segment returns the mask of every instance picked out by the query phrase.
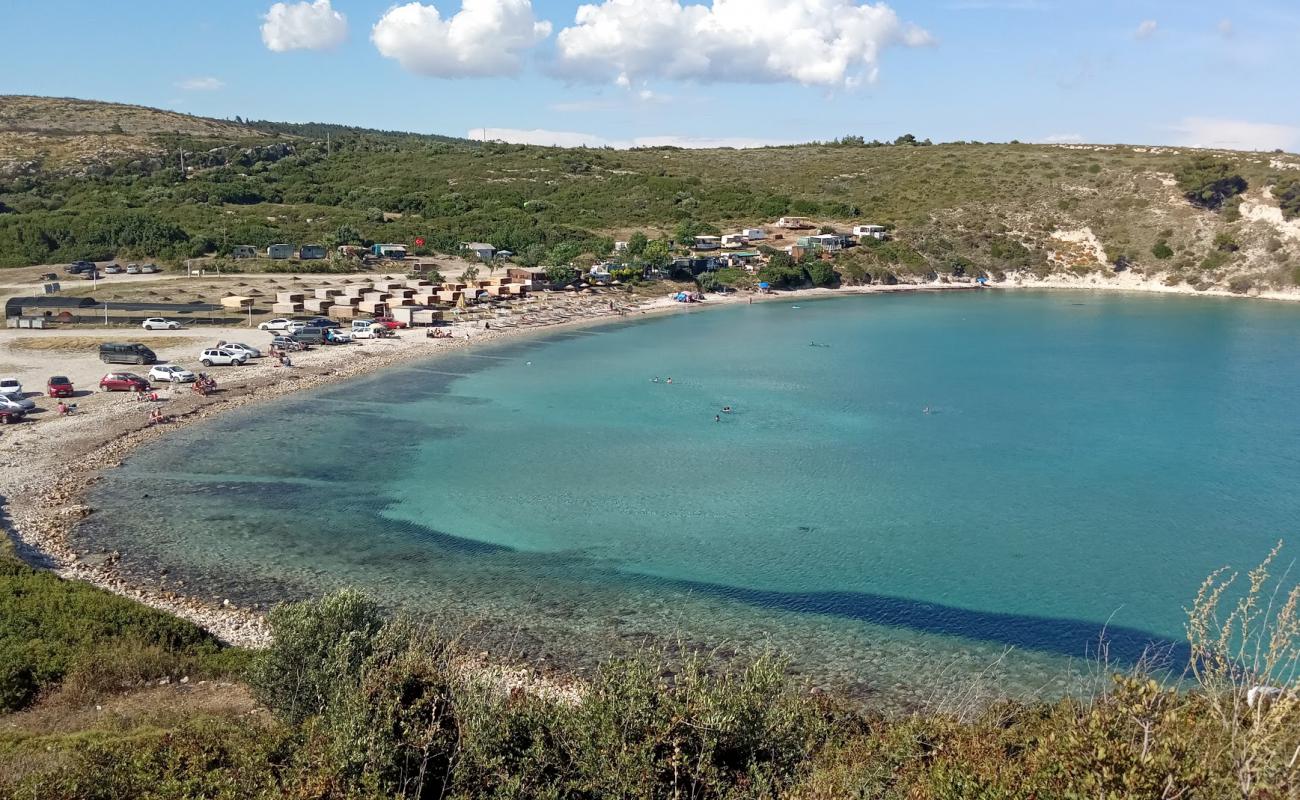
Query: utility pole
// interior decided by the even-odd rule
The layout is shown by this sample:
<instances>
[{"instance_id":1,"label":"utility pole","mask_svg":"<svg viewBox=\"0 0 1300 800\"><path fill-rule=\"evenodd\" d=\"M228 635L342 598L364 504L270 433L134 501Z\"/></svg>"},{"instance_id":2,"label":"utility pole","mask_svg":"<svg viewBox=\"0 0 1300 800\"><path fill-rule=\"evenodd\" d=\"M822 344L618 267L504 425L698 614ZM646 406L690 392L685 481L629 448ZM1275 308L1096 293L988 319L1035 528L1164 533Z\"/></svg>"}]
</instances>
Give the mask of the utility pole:
<instances>
[{"instance_id":1,"label":"utility pole","mask_svg":"<svg viewBox=\"0 0 1300 800\"><path fill-rule=\"evenodd\" d=\"M186 174L184 160L184 155L183 142L180 138L180 132L177 130L180 167L180 172L181 180L186 180Z\"/></svg>"},{"instance_id":2,"label":"utility pole","mask_svg":"<svg viewBox=\"0 0 1300 800\"><path fill-rule=\"evenodd\" d=\"M331 132L327 131L327 159L332 153L331 142L330 133Z\"/></svg>"}]
</instances>

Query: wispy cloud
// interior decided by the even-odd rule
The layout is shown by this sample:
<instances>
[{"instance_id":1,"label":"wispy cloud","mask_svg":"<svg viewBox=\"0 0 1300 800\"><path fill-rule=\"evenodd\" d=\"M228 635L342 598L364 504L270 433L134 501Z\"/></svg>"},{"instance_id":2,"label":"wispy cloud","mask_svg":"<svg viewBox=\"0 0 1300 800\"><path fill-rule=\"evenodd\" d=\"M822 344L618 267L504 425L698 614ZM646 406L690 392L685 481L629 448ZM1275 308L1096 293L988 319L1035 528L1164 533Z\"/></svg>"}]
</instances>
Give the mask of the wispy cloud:
<instances>
[{"instance_id":1,"label":"wispy cloud","mask_svg":"<svg viewBox=\"0 0 1300 800\"><path fill-rule=\"evenodd\" d=\"M1231 19L1225 18L1219 21L1216 25L1216 29L1222 38L1232 38L1235 33L1234 25Z\"/></svg>"},{"instance_id":2,"label":"wispy cloud","mask_svg":"<svg viewBox=\"0 0 1300 800\"><path fill-rule=\"evenodd\" d=\"M750 148L786 144L791 142L748 137L694 137L669 135L636 137L629 139L613 139L589 133L539 129L487 128L476 128L466 132L468 138L547 146L574 147L580 146L621 148L671 146L696 149L709 148Z\"/></svg>"},{"instance_id":3,"label":"wispy cloud","mask_svg":"<svg viewBox=\"0 0 1300 800\"><path fill-rule=\"evenodd\" d=\"M1147 39L1154 35L1158 29L1158 24L1156 20L1143 20L1134 31L1134 37L1140 40Z\"/></svg>"},{"instance_id":4,"label":"wispy cloud","mask_svg":"<svg viewBox=\"0 0 1300 800\"><path fill-rule=\"evenodd\" d=\"M1288 125L1216 118L1188 117L1171 127L1175 134L1175 143L1183 146L1246 150L1268 150L1281 149L1293 152L1300 151L1300 127Z\"/></svg>"},{"instance_id":5,"label":"wispy cloud","mask_svg":"<svg viewBox=\"0 0 1300 800\"><path fill-rule=\"evenodd\" d=\"M225 84L222 80L214 77L195 77L179 81L175 84L177 88L187 91L215 91L224 88Z\"/></svg>"}]
</instances>

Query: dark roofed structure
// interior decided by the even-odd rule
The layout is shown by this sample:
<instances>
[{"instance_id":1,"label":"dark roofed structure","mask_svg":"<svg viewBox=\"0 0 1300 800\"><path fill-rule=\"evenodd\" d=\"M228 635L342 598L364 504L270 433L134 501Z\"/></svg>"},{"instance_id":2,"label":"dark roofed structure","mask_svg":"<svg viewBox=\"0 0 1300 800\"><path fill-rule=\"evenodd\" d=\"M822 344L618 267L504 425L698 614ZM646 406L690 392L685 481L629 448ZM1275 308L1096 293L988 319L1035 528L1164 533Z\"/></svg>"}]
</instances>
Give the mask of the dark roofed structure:
<instances>
[{"instance_id":1,"label":"dark roofed structure","mask_svg":"<svg viewBox=\"0 0 1300 800\"><path fill-rule=\"evenodd\" d=\"M223 310L222 306L208 303L130 302L107 301L99 302L90 297L46 296L22 296L10 298L5 302L5 318L21 317L24 311L55 312L106 308L110 311L141 312L157 312L161 314L180 314L209 313Z\"/></svg>"}]
</instances>

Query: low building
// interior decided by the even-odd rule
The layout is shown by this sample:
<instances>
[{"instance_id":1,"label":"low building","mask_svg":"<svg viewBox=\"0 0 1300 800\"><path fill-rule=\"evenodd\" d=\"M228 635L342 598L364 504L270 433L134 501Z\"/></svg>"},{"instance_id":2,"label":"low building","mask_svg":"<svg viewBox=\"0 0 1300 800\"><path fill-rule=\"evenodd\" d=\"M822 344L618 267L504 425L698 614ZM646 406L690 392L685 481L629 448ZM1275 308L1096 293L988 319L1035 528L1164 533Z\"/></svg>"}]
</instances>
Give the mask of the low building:
<instances>
[{"instance_id":1,"label":"low building","mask_svg":"<svg viewBox=\"0 0 1300 800\"><path fill-rule=\"evenodd\" d=\"M494 246L488 243L478 242L466 242L461 244L462 249L472 254L484 262L490 261L496 256L496 250Z\"/></svg>"},{"instance_id":2,"label":"low building","mask_svg":"<svg viewBox=\"0 0 1300 800\"><path fill-rule=\"evenodd\" d=\"M327 252L326 248L322 245L302 245L299 250L299 258L302 260L318 260L326 258Z\"/></svg>"},{"instance_id":3,"label":"low building","mask_svg":"<svg viewBox=\"0 0 1300 800\"><path fill-rule=\"evenodd\" d=\"M374 244L371 248L372 254L381 258L385 258L397 260L401 260L407 257L407 250L406 246L399 244L388 243L386 244Z\"/></svg>"},{"instance_id":4,"label":"low building","mask_svg":"<svg viewBox=\"0 0 1300 800\"><path fill-rule=\"evenodd\" d=\"M721 246L724 248L738 248L743 246L747 241L743 234L739 233L722 235L721 240Z\"/></svg>"},{"instance_id":5,"label":"low building","mask_svg":"<svg viewBox=\"0 0 1300 800\"><path fill-rule=\"evenodd\" d=\"M748 241L761 241L766 238L766 234L764 230L760 228L746 228L741 231L741 235Z\"/></svg>"},{"instance_id":6,"label":"low building","mask_svg":"<svg viewBox=\"0 0 1300 800\"><path fill-rule=\"evenodd\" d=\"M851 237L841 234L826 233L802 238L811 240L823 250L829 252L836 252L843 249L849 245L852 241Z\"/></svg>"},{"instance_id":7,"label":"low building","mask_svg":"<svg viewBox=\"0 0 1300 800\"><path fill-rule=\"evenodd\" d=\"M231 257L235 259L248 259L257 257L257 248L251 245L236 245L231 252Z\"/></svg>"},{"instance_id":8,"label":"low building","mask_svg":"<svg viewBox=\"0 0 1300 800\"><path fill-rule=\"evenodd\" d=\"M290 244L273 244L267 248L267 257L276 260L292 259L294 252L294 247Z\"/></svg>"},{"instance_id":9,"label":"low building","mask_svg":"<svg viewBox=\"0 0 1300 800\"><path fill-rule=\"evenodd\" d=\"M699 250L708 250L719 249L721 242L720 237L709 235L698 235L694 237L694 249Z\"/></svg>"},{"instance_id":10,"label":"low building","mask_svg":"<svg viewBox=\"0 0 1300 800\"><path fill-rule=\"evenodd\" d=\"M788 216L790 217L781 217L775 224L776 227L787 229L805 229L813 227L810 221L804 217Z\"/></svg>"}]
</instances>

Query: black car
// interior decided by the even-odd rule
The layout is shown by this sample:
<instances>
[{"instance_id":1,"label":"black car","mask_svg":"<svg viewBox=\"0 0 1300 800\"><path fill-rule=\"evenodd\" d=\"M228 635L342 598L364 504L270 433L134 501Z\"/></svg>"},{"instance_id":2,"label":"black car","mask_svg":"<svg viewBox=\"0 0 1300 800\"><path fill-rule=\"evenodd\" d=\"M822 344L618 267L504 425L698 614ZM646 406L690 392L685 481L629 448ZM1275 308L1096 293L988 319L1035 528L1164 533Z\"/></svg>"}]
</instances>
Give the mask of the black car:
<instances>
[{"instance_id":1,"label":"black car","mask_svg":"<svg viewBox=\"0 0 1300 800\"><path fill-rule=\"evenodd\" d=\"M93 272L97 269L94 263L86 261L78 261L70 264L66 268L66 272L70 274L78 274L89 271Z\"/></svg>"},{"instance_id":2,"label":"black car","mask_svg":"<svg viewBox=\"0 0 1300 800\"><path fill-rule=\"evenodd\" d=\"M325 329L332 328L340 328L343 326L339 322L322 317L316 317L306 322L306 326Z\"/></svg>"}]
</instances>

